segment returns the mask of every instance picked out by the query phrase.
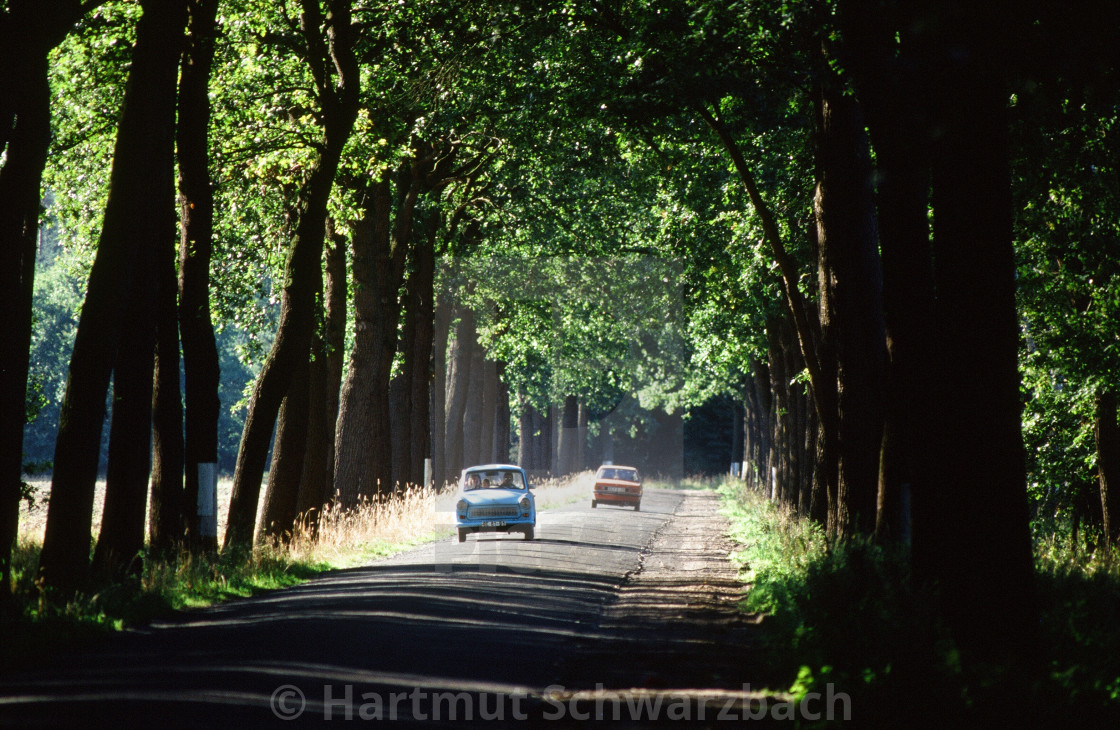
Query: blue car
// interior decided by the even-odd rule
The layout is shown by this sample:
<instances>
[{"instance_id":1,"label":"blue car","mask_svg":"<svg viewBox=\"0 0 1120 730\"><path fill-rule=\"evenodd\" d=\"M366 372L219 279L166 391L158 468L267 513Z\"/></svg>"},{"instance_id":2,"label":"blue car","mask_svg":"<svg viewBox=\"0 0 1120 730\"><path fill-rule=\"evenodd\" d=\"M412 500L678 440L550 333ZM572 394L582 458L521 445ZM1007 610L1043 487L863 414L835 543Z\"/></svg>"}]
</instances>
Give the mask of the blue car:
<instances>
[{"instance_id":1,"label":"blue car","mask_svg":"<svg viewBox=\"0 0 1120 730\"><path fill-rule=\"evenodd\" d=\"M505 464L491 464L466 468L462 471L459 488L460 497L456 506L456 520L459 542L465 542L468 534L487 532L522 532L527 540L533 540L536 520L535 500L527 476L521 467Z\"/></svg>"}]
</instances>

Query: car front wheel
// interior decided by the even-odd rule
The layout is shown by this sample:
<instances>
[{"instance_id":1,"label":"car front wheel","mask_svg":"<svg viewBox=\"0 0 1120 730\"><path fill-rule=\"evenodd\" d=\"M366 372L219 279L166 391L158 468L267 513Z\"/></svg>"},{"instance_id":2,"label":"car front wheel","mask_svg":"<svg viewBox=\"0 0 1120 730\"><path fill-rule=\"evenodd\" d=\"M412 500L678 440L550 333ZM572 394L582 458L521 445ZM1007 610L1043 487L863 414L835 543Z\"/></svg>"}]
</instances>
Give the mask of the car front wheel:
<instances>
[{"instance_id":1,"label":"car front wheel","mask_svg":"<svg viewBox=\"0 0 1120 730\"><path fill-rule=\"evenodd\" d=\"M524 529L524 536L526 540L533 540L535 535L534 526L529 526Z\"/></svg>"},{"instance_id":2,"label":"car front wheel","mask_svg":"<svg viewBox=\"0 0 1120 730\"><path fill-rule=\"evenodd\" d=\"M464 528L458 528L458 540L461 544L466 541L468 530Z\"/></svg>"}]
</instances>

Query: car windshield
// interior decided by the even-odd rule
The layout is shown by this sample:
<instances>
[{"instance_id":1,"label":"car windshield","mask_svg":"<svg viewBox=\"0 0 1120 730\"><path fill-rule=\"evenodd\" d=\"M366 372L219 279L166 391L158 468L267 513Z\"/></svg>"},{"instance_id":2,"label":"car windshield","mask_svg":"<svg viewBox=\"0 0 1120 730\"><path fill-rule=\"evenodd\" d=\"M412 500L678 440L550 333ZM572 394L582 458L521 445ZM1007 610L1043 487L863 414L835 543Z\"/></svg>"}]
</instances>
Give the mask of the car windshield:
<instances>
[{"instance_id":1,"label":"car windshield","mask_svg":"<svg viewBox=\"0 0 1120 730\"><path fill-rule=\"evenodd\" d=\"M629 481L638 481L638 476L635 469L605 467L600 469L599 478L604 479L613 479Z\"/></svg>"},{"instance_id":2,"label":"car windshield","mask_svg":"<svg viewBox=\"0 0 1120 730\"><path fill-rule=\"evenodd\" d=\"M525 489L524 480L520 471L496 469L498 470L487 470L469 471L464 475L462 483L463 489L468 490L494 488L506 488Z\"/></svg>"}]
</instances>

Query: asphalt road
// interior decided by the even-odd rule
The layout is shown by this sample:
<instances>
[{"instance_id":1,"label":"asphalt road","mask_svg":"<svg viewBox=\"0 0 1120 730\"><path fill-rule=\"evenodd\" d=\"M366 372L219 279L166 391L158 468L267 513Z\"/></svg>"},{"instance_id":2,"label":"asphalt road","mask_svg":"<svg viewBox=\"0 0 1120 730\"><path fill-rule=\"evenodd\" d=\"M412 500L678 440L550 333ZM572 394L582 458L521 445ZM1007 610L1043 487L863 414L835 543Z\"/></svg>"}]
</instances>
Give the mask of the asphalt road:
<instances>
[{"instance_id":1,"label":"asphalt road","mask_svg":"<svg viewBox=\"0 0 1120 730\"><path fill-rule=\"evenodd\" d=\"M645 726L690 720L717 727L737 725L765 697L757 692L767 681L765 669L753 661L760 631L753 618L735 608L743 590L726 558L729 546L711 493L647 490L641 511L604 507L592 510L588 501L540 513L535 541L524 541L520 535L444 540L365 567L334 572L300 586L181 615L178 619L111 636L93 648L0 676L0 727L246 727L370 723L388 728L418 724L460 727L572 727L601 717L617 726Z\"/></svg>"}]
</instances>

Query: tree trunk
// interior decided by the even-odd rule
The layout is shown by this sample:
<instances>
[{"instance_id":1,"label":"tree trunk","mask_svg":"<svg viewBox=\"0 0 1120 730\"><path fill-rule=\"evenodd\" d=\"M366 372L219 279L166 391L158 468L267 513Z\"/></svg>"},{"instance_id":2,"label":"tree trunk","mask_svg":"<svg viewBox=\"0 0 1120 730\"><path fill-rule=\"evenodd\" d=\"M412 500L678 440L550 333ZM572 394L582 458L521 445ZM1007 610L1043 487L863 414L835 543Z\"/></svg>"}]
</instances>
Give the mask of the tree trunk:
<instances>
[{"instance_id":1,"label":"tree trunk","mask_svg":"<svg viewBox=\"0 0 1120 730\"><path fill-rule=\"evenodd\" d=\"M435 306L434 319L432 353L432 368L433 374L430 397L431 409L431 454L433 461L432 474L437 486L442 486L449 478L450 471L447 460L446 437L448 422L446 417L448 397L448 343L451 320L451 308L442 295Z\"/></svg>"},{"instance_id":2,"label":"tree trunk","mask_svg":"<svg viewBox=\"0 0 1120 730\"><path fill-rule=\"evenodd\" d=\"M562 477L565 473L562 458L561 442L563 426L562 418L563 408L558 408L556 404L550 403L546 414L547 420L548 445L546 452L548 456L549 471L552 477Z\"/></svg>"},{"instance_id":3,"label":"tree trunk","mask_svg":"<svg viewBox=\"0 0 1120 730\"><path fill-rule=\"evenodd\" d=\"M93 560L94 575L106 581L120 578L127 572L138 573L139 566L133 562L143 546L145 515L151 460L154 355L156 339L156 318L155 313L159 276L155 270L157 234L153 229L147 239L140 241L134 278L113 376L112 407L105 496L100 532ZM167 186L162 192L166 193L167 215L152 215L167 225L165 242L169 245L173 240L173 223L170 214L173 205L172 164L170 156L166 158ZM151 210L158 211L163 207L156 203ZM171 135L167 128L169 152Z\"/></svg>"},{"instance_id":4,"label":"tree trunk","mask_svg":"<svg viewBox=\"0 0 1120 730\"><path fill-rule=\"evenodd\" d=\"M410 458L407 481L414 484L424 484L424 460L432 455L431 401L434 330L434 292L435 240L440 218L431 212L425 224L425 235L414 248L414 267L407 289L408 308L412 315L414 329L408 361L410 400L409 427L410 441L409 448Z\"/></svg>"},{"instance_id":5,"label":"tree trunk","mask_svg":"<svg viewBox=\"0 0 1120 730\"><path fill-rule=\"evenodd\" d=\"M886 356L881 294L882 284L871 182L870 157L862 119L855 99L847 93L833 73L825 71L822 86L817 147L819 178L816 195L817 239L822 291L822 320L835 330L833 346L836 358L836 414L838 474L836 523L840 537L857 533L871 534L875 525L884 403L882 390L886 371Z\"/></svg>"},{"instance_id":6,"label":"tree trunk","mask_svg":"<svg viewBox=\"0 0 1120 730\"><path fill-rule=\"evenodd\" d=\"M536 473L538 469L536 457L536 444L535 437L536 425L534 415L535 410L523 391L519 387L517 395L518 431L518 440L517 463L532 475Z\"/></svg>"},{"instance_id":7,"label":"tree trunk","mask_svg":"<svg viewBox=\"0 0 1120 730\"><path fill-rule=\"evenodd\" d=\"M757 413L756 417L758 442L755 448L756 460L755 488L768 493L770 480L770 456L773 430L772 415L772 391L770 385L769 365L767 363L755 362L752 367L752 377Z\"/></svg>"},{"instance_id":8,"label":"tree trunk","mask_svg":"<svg viewBox=\"0 0 1120 730\"><path fill-rule=\"evenodd\" d=\"M483 439L481 432L483 424L483 398L484 382L486 378L484 353L477 339L477 329L473 327L470 333L470 365L468 386L462 422L463 466L468 466L480 463L483 442L488 448L491 438Z\"/></svg>"},{"instance_id":9,"label":"tree trunk","mask_svg":"<svg viewBox=\"0 0 1120 730\"><path fill-rule=\"evenodd\" d=\"M458 318L448 357L448 380L445 427L445 480L456 481L460 472L464 466L464 419L470 382L471 356L473 348L474 316L471 310L464 308L458 310Z\"/></svg>"},{"instance_id":10,"label":"tree trunk","mask_svg":"<svg viewBox=\"0 0 1120 730\"><path fill-rule=\"evenodd\" d=\"M271 436L282 401L287 395L298 362L308 359L314 324L315 293L321 276L320 270L328 202L341 155L357 115L359 76L354 54L349 2L336 0L327 3L331 19L328 48L323 48L322 15L317 0L304 0L300 26L308 48L327 53L327 58L314 51L318 61L311 64L324 112L323 145L298 198L296 229L289 248L281 300L280 321L274 343L258 377L250 402L238 455L224 547L248 546L253 538L258 499ZM337 77L326 73L326 67L335 70Z\"/></svg>"},{"instance_id":11,"label":"tree trunk","mask_svg":"<svg viewBox=\"0 0 1120 730\"><path fill-rule=\"evenodd\" d=\"M587 440L589 425L589 411L586 405L581 401L578 406L577 429L575 451L575 466L574 471L582 471L588 468L587 457Z\"/></svg>"},{"instance_id":12,"label":"tree trunk","mask_svg":"<svg viewBox=\"0 0 1120 730\"><path fill-rule=\"evenodd\" d=\"M355 230L354 277L358 285L355 297L355 343L342 392L336 446L335 480L344 506L353 506L359 497L370 497L391 492L393 484L389 391L392 366L397 347L397 331L401 306L399 291L403 281L416 202L425 185L432 157L428 147L414 149L414 156L401 164L396 173L397 196L395 201L388 173L370 185L365 215L368 222L360 229L370 238L360 240ZM368 240L368 247L358 248Z\"/></svg>"},{"instance_id":13,"label":"tree trunk","mask_svg":"<svg viewBox=\"0 0 1120 730\"><path fill-rule=\"evenodd\" d=\"M770 377L769 389L772 395L770 452L769 456L770 472L767 477L768 492L772 500L779 499L783 489L786 476L785 446L786 440L784 434L788 409L786 398L786 385L788 381L780 338L780 317L772 317L767 324L768 356L768 370Z\"/></svg>"},{"instance_id":14,"label":"tree trunk","mask_svg":"<svg viewBox=\"0 0 1120 730\"><path fill-rule=\"evenodd\" d=\"M371 498L392 486L388 393L389 371L395 349L398 299L395 288L389 288L389 259L377 260L390 246L391 187L387 177L371 186L370 197L363 220L354 225L352 232L354 309L355 325L354 341L341 393L335 452L335 480L341 504L344 508L353 508L362 498Z\"/></svg>"},{"instance_id":15,"label":"tree trunk","mask_svg":"<svg viewBox=\"0 0 1120 730\"><path fill-rule=\"evenodd\" d=\"M218 0L190 0L187 41L182 63L179 84L177 140L179 179L180 240L179 257L179 326L181 331L184 378L184 489L182 498L188 544L193 550L217 551L216 512L216 480L218 453L218 428L221 406L219 395L220 365L210 310L210 265L213 248L214 199L209 169L210 161L208 131L210 116L209 84L214 52ZM204 518L199 513L200 503L209 511ZM207 491L200 502L200 489Z\"/></svg>"},{"instance_id":16,"label":"tree trunk","mask_svg":"<svg viewBox=\"0 0 1120 730\"><path fill-rule=\"evenodd\" d=\"M496 461L496 452L494 448L496 423L497 419L497 363L485 358L485 354L480 347L479 353L483 360L482 365L480 418L479 429L479 445L477 463L492 463Z\"/></svg>"},{"instance_id":17,"label":"tree trunk","mask_svg":"<svg viewBox=\"0 0 1120 730\"><path fill-rule=\"evenodd\" d=\"M149 542L152 552L170 555L183 542L186 527L184 509L184 449L183 410L180 387L179 318L174 248L170 245L157 262L158 289L155 364L155 376L153 406L152 480L149 513ZM173 229L174 221L169 219L168 223Z\"/></svg>"},{"instance_id":18,"label":"tree trunk","mask_svg":"<svg viewBox=\"0 0 1120 730\"><path fill-rule=\"evenodd\" d=\"M309 357L293 363L292 384L279 410L266 489L258 534L258 539L289 542L297 519L299 490L304 472L309 438L309 424L311 406L309 381L311 373Z\"/></svg>"},{"instance_id":19,"label":"tree trunk","mask_svg":"<svg viewBox=\"0 0 1120 730\"><path fill-rule=\"evenodd\" d=\"M41 2L9 3L0 39L0 136L0 224L0 314L5 320L5 336L0 339L0 617L6 612L11 595L11 551L17 538L22 476L23 440L27 409L26 395L32 327L35 261L39 229L41 179L51 139L51 123L48 54L66 35L87 7L76 0L65 2Z\"/></svg>"},{"instance_id":20,"label":"tree trunk","mask_svg":"<svg viewBox=\"0 0 1120 730\"><path fill-rule=\"evenodd\" d=\"M1027 504L1018 365L1019 326L1015 306L1015 277L1005 95L1001 78L993 74L1002 59L987 54L989 30L993 39L1004 38L1002 20L977 6L966 19L957 19L935 39L938 96L930 106L938 111L933 171L934 245L936 306L934 416L927 426L929 449L921 471L930 481L914 494L914 513L925 512L920 535L916 518L912 546L917 576L938 585L948 621L966 660L997 664L1028 659L1037 649L1037 612Z\"/></svg>"},{"instance_id":21,"label":"tree trunk","mask_svg":"<svg viewBox=\"0 0 1120 730\"><path fill-rule=\"evenodd\" d=\"M577 468L576 459L578 455L579 420L578 413L579 408L578 397L574 395L569 395L564 397L558 445L558 476L566 476L575 472Z\"/></svg>"},{"instance_id":22,"label":"tree trunk","mask_svg":"<svg viewBox=\"0 0 1120 730\"><path fill-rule=\"evenodd\" d=\"M152 213L167 203L158 197L171 188L163 180L172 174L175 86L186 15L184 3L145 1L139 23L115 150L106 212L72 354L66 392L62 403L54 459L54 470L40 570L46 584L67 593L78 589L87 578L94 489L109 378L115 361L133 280L138 276L151 276L151 271L135 270L141 250L157 248L169 233L164 227L167 217Z\"/></svg>"},{"instance_id":23,"label":"tree trunk","mask_svg":"<svg viewBox=\"0 0 1120 730\"><path fill-rule=\"evenodd\" d=\"M1117 422L1117 400L1114 391L1102 390L1096 394L1094 427L1096 443L1099 485L1103 518L1103 532L1108 546L1116 545L1120 540L1120 427Z\"/></svg>"},{"instance_id":24,"label":"tree trunk","mask_svg":"<svg viewBox=\"0 0 1120 730\"><path fill-rule=\"evenodd\" d=\"M496 420L494 432L494 448L496 462L505 463L510 462L511 440L511 416L508 387L504 379L506 363L498 363L498 378Z\"/></svg>"},{"instance_id":25,"label":"tree trunk","mask_svg":"<svg viewBox=\"0 0 1120 730\"><path fill-rule=\"evenodd\" d=\"M334 495L333 479L335 430L338 414L344 355L347 308L346 238L336 232L329 218L326 239L326 279L324 300L326 308L323 330L316 334L313 344L314 361L310 364L309 393L308 441L297 503L297 514L308 534L316 537L323 506L332 500Z\"/></svg>"},{"instance_id":26,"label":"tree trunk","mask_svg":"<svg viewBox=\"0 0 1120 730\"><path fill-rule=\"evenodd\" d=\"M389 404L389 420L392 472L390 482L394 489L405 488L409 483L409 465L411 458L410 409L410 374L400 373L390 379L388 398ZM411 347L402 341L402 347Z\"/></svg>"}]
</instances>

